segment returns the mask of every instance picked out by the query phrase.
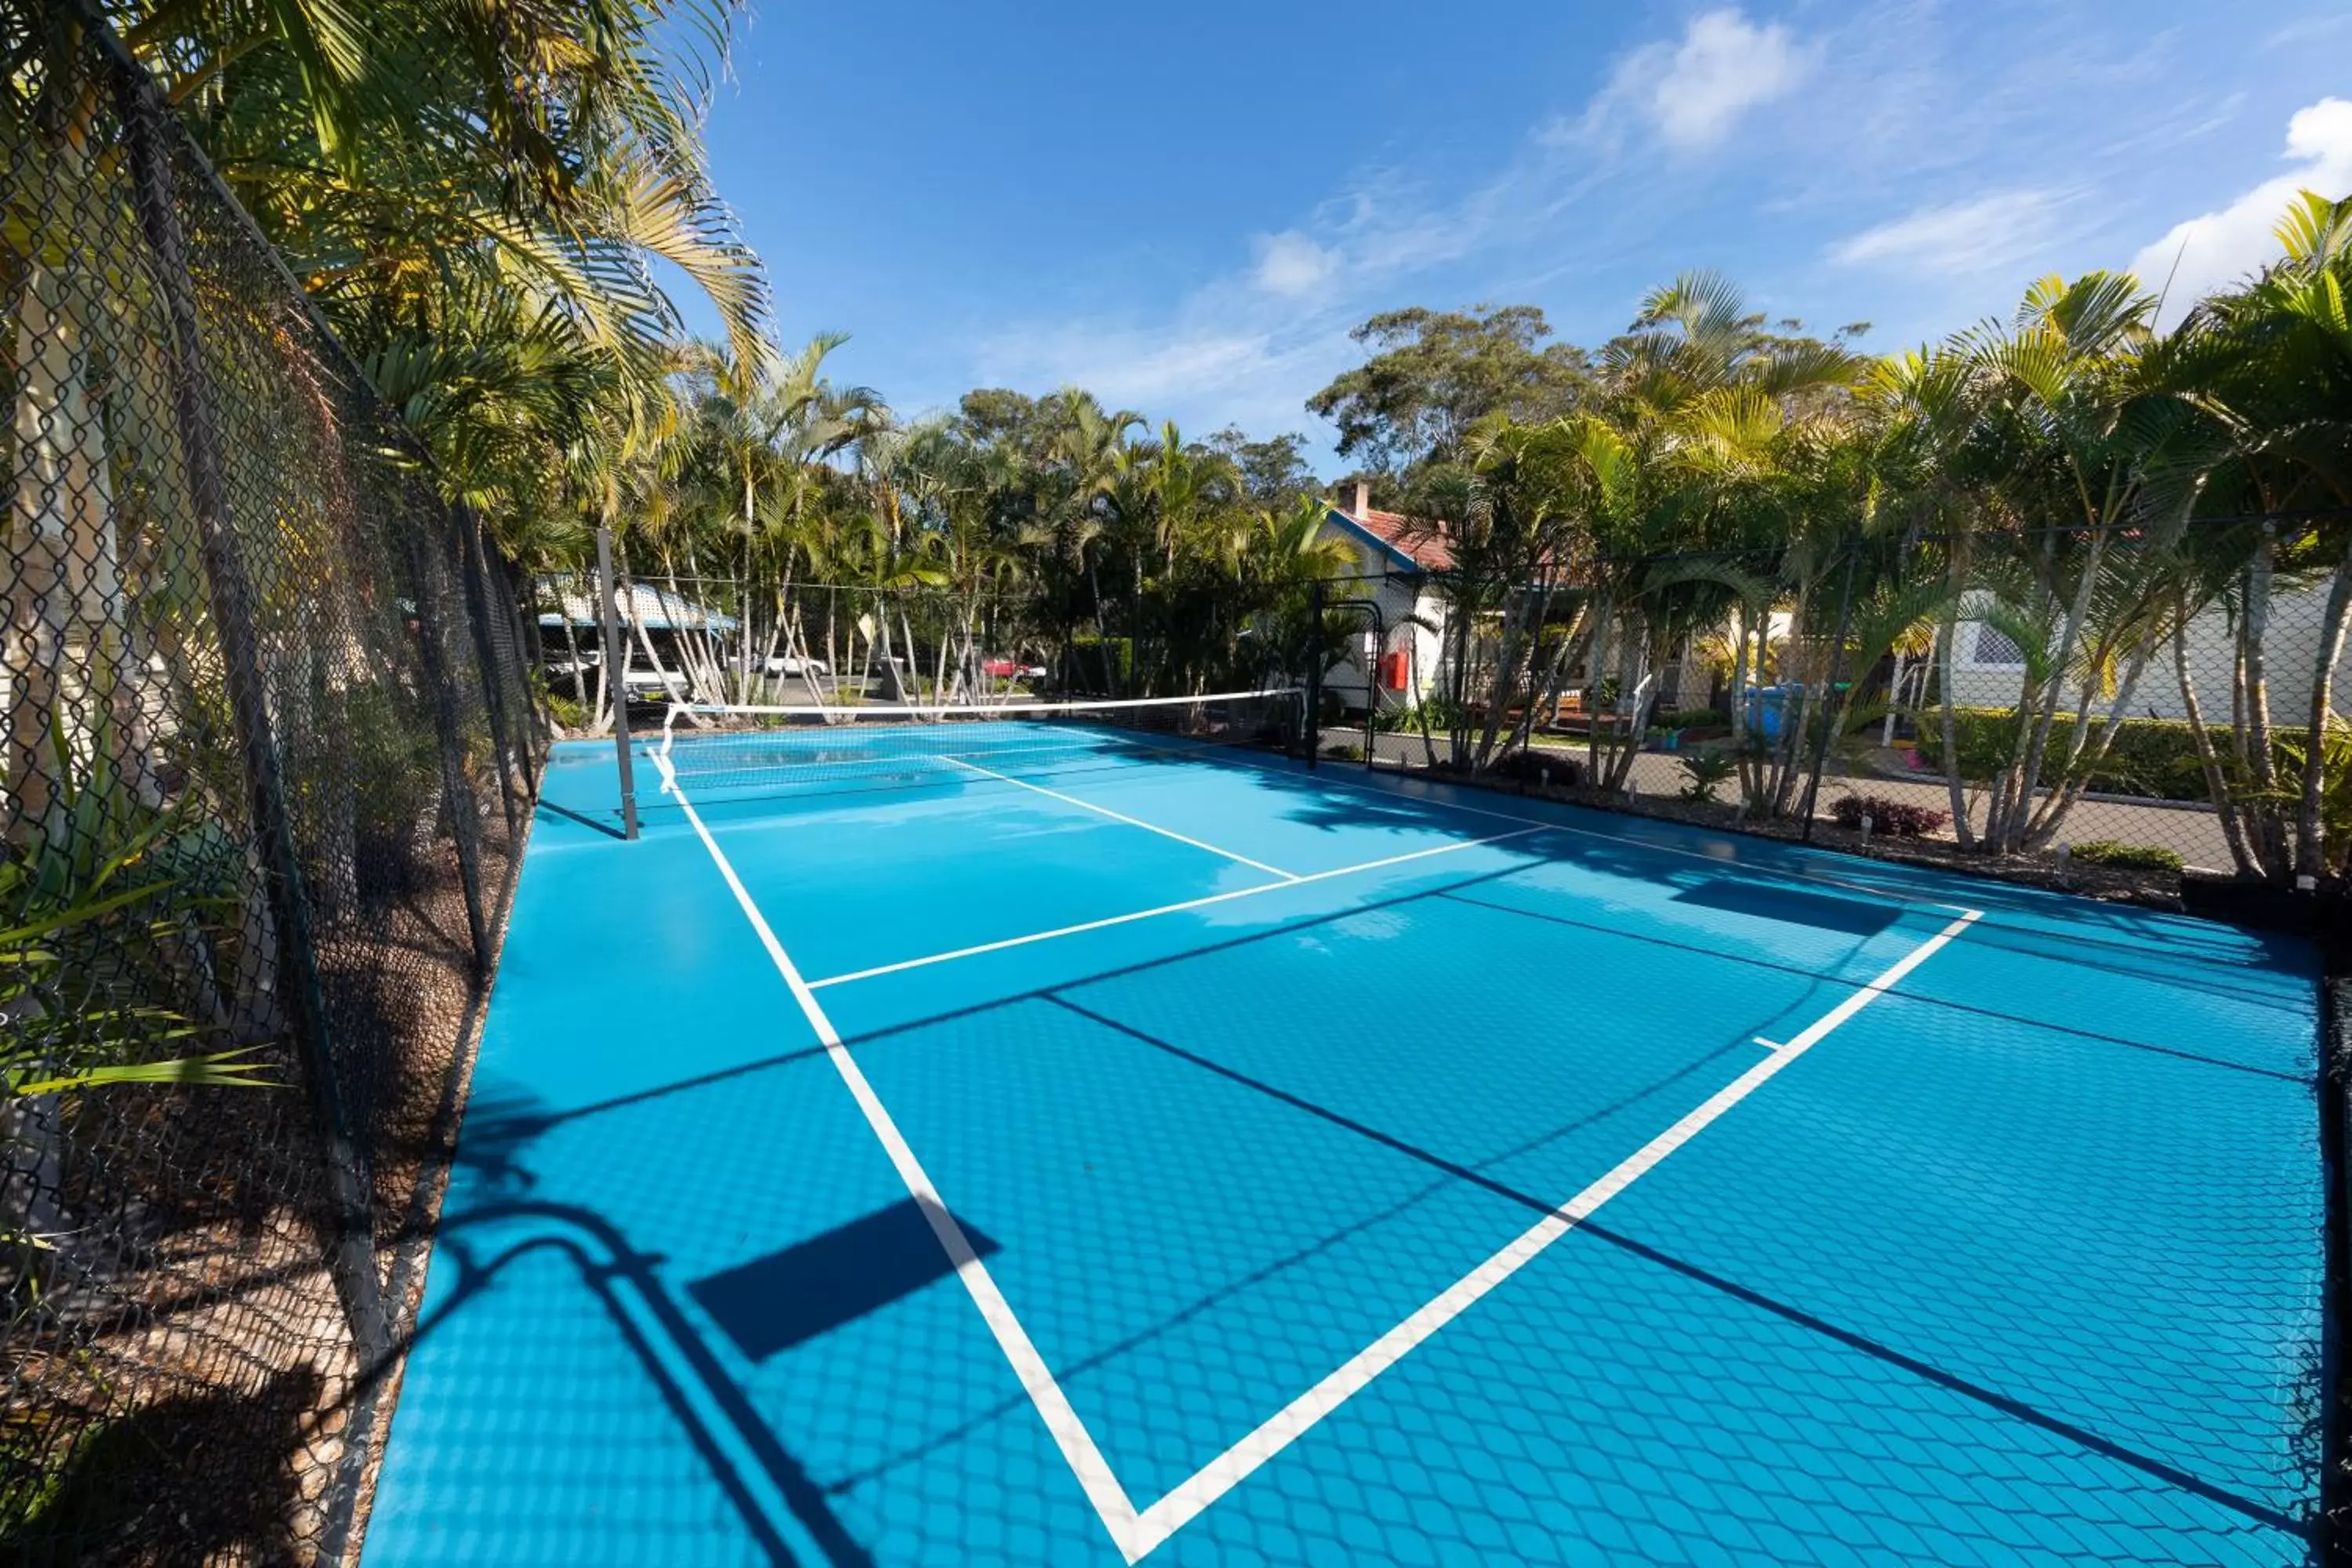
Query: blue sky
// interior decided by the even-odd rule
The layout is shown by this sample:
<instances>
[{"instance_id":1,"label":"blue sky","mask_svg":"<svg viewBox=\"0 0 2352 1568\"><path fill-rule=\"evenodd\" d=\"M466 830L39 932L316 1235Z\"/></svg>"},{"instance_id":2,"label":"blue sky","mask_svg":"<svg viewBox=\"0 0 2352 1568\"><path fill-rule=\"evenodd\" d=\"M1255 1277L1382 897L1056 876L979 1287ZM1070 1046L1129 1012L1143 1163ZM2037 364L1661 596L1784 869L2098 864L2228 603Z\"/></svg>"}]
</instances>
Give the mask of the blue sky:
<instances>
[{"instance_id":1,"label":"blue sky","mask_svg":"<svg viewBox=\"0 0 2352 1568\"><path fill-rule=\"evenodd\" d=\"M1822 329L1868 320L1867 346L1890 351L2006 310L2037 274L2137 264L2154 287L2180 258L2175 301L2260 263L2277 212L2297 185L2352 192L2352 5L2169 0L1892 0L1696 5L1574 0L1519 8L1205 0L1182 7L909 0L889 6L814 6L769 0L740 39L709 122L715 175L772 273L781 336L851 332L829 366L836 379L876 385L906 415L945 406L973 384L1044 392L1071 382L1199 435L1226 425L1308 433L1328 471L1328 433L1302 402L1360 354L1347 330L1382 308L1536 302L1567 340L1595 344L1627 323L1643 289L1692 265L1727 270L1761 310Z\"/></svg>"}]
</instances>

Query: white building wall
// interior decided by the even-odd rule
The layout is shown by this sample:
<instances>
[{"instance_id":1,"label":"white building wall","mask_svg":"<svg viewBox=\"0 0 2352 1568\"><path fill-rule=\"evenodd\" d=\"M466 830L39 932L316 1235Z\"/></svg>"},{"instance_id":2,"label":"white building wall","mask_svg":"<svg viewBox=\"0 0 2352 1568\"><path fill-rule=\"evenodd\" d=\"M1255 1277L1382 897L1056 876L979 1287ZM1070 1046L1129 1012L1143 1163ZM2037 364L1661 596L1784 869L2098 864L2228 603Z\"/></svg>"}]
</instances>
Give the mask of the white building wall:
<instances>
[{"instance_id":1,"label":"white building wall","mask_svg":"<svg viewBox=\"0 0 2352 1568\"><path fill-rule=\"evenodd\" d=\"M2275 596L2265 642L2273 725L2299 727L2306 721L2318 651L2326 589L2325 585ZM2022 662L2000 657L2012 650L1999 646L2004 639L1979 621L1959 622L1952 674L1952 695L1958 705L2005 708L2017 703L2023 678ZM2214 607L2190 620L2187 635L2189 673L2207 723L2226 729L2230 724L2236 637L2228 615ZM2185 719L2186 704L2168 640L2155 655L2136 687L2126 718ZM2334 678L2337 712L2352 702L2352 647L2336 662ZM2080 693L2071 683L2061 700L2070 711ZM2093 713L2103 714L2112 696L2094 699Z\"/></svg>"},{"instance_id":2,"label":"white building wall","mask_svg":"<svg viewBox=\"0 0 2352 1568\"><path fill-rule=\"evenodd\" d=\"M1437 686L1444 648L1444 605L1419 580L1402 570L1395 554L1335 522L1327 522L1326 529L1347 542L1354 552L1354 581L1338 580L1327 585L1327 595L1334 600L1355 595L1376 601L1386 637L1368 659L1360 640L1324 675L1324 687L1349 710L1413 705ZM1402 650L1410 655L1409 689L1391 693L1378 688L1379 655ZM1430 624L1426 626L1412 626L1409 618L1417 616Z\"/></svg>"}]
</instances>

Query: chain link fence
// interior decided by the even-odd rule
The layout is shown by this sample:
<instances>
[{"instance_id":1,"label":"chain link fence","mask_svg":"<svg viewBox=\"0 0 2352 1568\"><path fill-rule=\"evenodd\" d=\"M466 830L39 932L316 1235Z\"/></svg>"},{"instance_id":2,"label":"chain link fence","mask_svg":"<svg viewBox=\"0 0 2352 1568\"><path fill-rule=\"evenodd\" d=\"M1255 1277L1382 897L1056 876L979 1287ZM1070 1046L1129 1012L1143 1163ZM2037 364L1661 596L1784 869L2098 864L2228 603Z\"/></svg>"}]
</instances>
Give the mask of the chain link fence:
<instances>
[{"instance_id":1,"label":"chain link fence","mask_svg":"<svg viewBox=\"0 0 2352 1568\"><path fill-rule=\"evenodd\" d=\"M1914 544L1876 555L1861 546L1790 586L1752 555L1668 556L1563 574L1559 584L1499 591L1438 574L1360 577L1325 584L1329 667L1320 705L1322 753L1391 770L1433 770L1601 805L2108 894L2168 901L2212 880L2341 892L2352 855L2352 647L2347 647L2343 518L2291 518L2197 524L2169 540L2071 538L2044 554L2035 541L1980 542L1970 557Z\"/></svg>"},{"instance_id":2,"label":"chain link fence","mask_svg":"<svg viewBox=\"0 0 2352 1568\"><path fill-rule=\"evenodd\" d=\"M426 465L126 53L93 28L67 26L23 44L0 94L0 272L8 398L8 515L0 547L6 623L0 668L0 994L7 1095L0 1109L0 1555L26 1563L309 1562L342 1554L384 1365L422 1286L416 1249L457 1110L463 1066L515 872L543 742L516 580L469 515L439 500Z\"/></svg>"}]
</instances>

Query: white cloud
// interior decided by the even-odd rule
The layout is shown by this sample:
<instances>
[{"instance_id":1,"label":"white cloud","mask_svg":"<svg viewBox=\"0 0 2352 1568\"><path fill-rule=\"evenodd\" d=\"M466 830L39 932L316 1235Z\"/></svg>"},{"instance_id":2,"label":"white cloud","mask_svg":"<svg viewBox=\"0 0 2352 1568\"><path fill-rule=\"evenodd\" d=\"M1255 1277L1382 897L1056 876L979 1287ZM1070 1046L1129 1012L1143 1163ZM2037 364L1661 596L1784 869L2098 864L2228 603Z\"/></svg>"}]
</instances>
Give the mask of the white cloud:
<instances>
[{"instance_id":1,"label":"white cloud","mask_svg":"<svg viewBox=\"0 0 2352 1568\"><path fill-rule=\"evenodd\" d=\"M2051 192L2027 189L1990 195L1971 201L1922 208L1832 243L1827 253L1831 261L1848 266L1881 264L1953 276L1966 276L2008 266L2050 244L2054 218L2065 199Z\"/></svg>"},{"instance_id":2,"label":"white cloud","mask_svg":"<svg viewBox=\"0 0 2352 1568\"><path fill-rule=\"evenodd\" d=\"M1300 400L1348 361L1351 348L1341 327L1334 328L1312 309L1294 326L1237 326L1217 321L1218 311L1196 308L1162 325L1080 321L999 333L978 343L974 369L979 384L1042 391L1064 384L1085 386L1111 406L1140 409L1153 418L1175 417L1190 434L1234 421L1255 430L1297 429L1307 426Z\"/></svg>"},{"instance_id":3,"label":"white cloud","mask_svg":"<svg viewBox=\"0 0 2352 1568\"><path fill-rule=\"evenodd\" d=\"M2352 101L2329 97L2298 110L2288 122L2285 158L2300 165L2288 173L2260 183L2221 209L2182 222L2137 255L2131 266L2148 287L2167 289L2165 320L2176 321L2200 298L2251 274L2280 254L2273 230L2297 193L2307 188L2335 200L2352 191Z\"/></svg>"},{"instance_id":4,"label":"white cloud","mask_svg":"<svg viewBox=\"0 0 2352 1568\"><path fill-rule=\"evenodd\" d=\"M1607 132L1619 119L1629 114L1644 121L1669 145L1689 153L1719 144L1747 112L1788 95L1802 81L1813 64L1812 52L1799 46L1787 26L1751 24L1739 8L1728 7L1699 15L1690 22L1679 42L1654 42L1623 58L1571 135L1591 136Z\"/></svg>"},{"instance_id":5,"label":"white cloud","mask_svg":"<svg viewBox=\"0 0 2352 1568\"><path fill-rule=\"evenodd\" d=\"M1255 277L1258 286L1268 292L1287 298L1312 294L1334 274L1339 262L1337 256L1296 229L1256 239L1257 260Z\"/></svg>"}]
</instances>

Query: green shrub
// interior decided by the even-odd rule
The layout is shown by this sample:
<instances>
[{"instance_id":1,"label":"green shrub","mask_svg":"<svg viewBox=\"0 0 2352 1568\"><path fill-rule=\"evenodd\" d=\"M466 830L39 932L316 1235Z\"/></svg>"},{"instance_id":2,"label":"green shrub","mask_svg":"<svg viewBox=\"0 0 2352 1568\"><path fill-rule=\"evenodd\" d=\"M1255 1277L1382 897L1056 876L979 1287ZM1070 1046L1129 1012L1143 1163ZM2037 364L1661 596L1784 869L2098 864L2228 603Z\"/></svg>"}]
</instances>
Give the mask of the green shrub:
<instances>
[{"instance_id":1,"label":"green shrub","mask_svg":"<svg viewBox=\"0 0 2352 1568\"><path fill-rule=\"evenodd\" d=\"M1372 720L1374 731L1383 733L1419 732L1425 713L1428 730L1433 734L1454 727L1456 712L1453 705L1443 697L1433 694L1418 705L1393 705L1377 708Z\"/></svg>"},{"instance_id":2,"label":"green shrub","mask_svg":"<svg viewBox=\"0 0 2352 1568\"><path fill-rule=\"evenodd\" d=\"M1321 749L1321 755L1328 759L1349 762L1361 762L1365 755L1360 746L1343 742L1326 744Z\"/></svg>"},{"instance_id":3,"label":"green shrub","mask_svg":"<svg viewBox=\"0 0 2352 1568\"><path fill-rule=\"evenodd\" d=\"M1653 722L1661 728L1676 730L1723 726L1727 721L1721 711L1709 708L1678 708L1664 710L1655 714Z\"/></svg>"},{"instance_id":4,"label":"green shrub","mask_svg":"<svg viewBox=\"0 0 2352 1568\"><path fill-rule=\"evenodd\" d=\"M1072 637L1068 667L1062 674L1066 684L1084 689L1090 682L1097 683L1105 677L1105 647L1108 643L1108 664L1121 690L1132 689L1134 647L1130 638L1121 637L1100 638L1089 634Z\"/></svg>"},{"instance_id":5,"label":"green shrub","mask_svg":"<svg viewBox=\"0 0 2352 1568\"><path fill-rule=\"evenodd\" d=\"M2184 868L2184 858L2175 850L2157 846L2127 844L2113 840L2095 840L2072 845L2070 855L2074 861L2127 868L2161 870L2178 873Z\"/></svg>"},{"instance_id":6,"label":"green shrub","mask_svg":"<svg viewBox=\"0 0 2352 1568\"><path fill-rule=\"evenodd\" d=\"M1679 792L1680 798L1696 803L1712 803L1716 798L1716 791L1737 772L1737 757L1731 752L1716 750L1700 750L1678 755L1678 763L1687 781Z\"/></svg>"},{"instance_id":7,"label":"green shrub","mask_svg":"<svg viewBox=\"0 0 2352 1568\"><path fill-rule=\"evenodd\" d=\"M2185 721L2146 719L2125 719L2107 754L2089 774L2090 787L2104 792L2179 801L2202 801L2209 798L2203 773L2196 755L2192 734ZM2011 751L2021 722L2013 709L1957 708L1953 711L1955 741L1963 779L1979 782L1990 777ZM2042 784L2057 784L2074 730L2073 713L2063 711L2053 719L2047 744ZM1920 713L1916 743L1922 761L1937 771L1943 767L1941 710L1930 709ZM2282 771L2291 768L2290 758L2301 756L2302 730L2274 729L2273 748ZM2217 748L2228 745L2227 731L2208 726Z\"/></svg>"}]
</instances>

